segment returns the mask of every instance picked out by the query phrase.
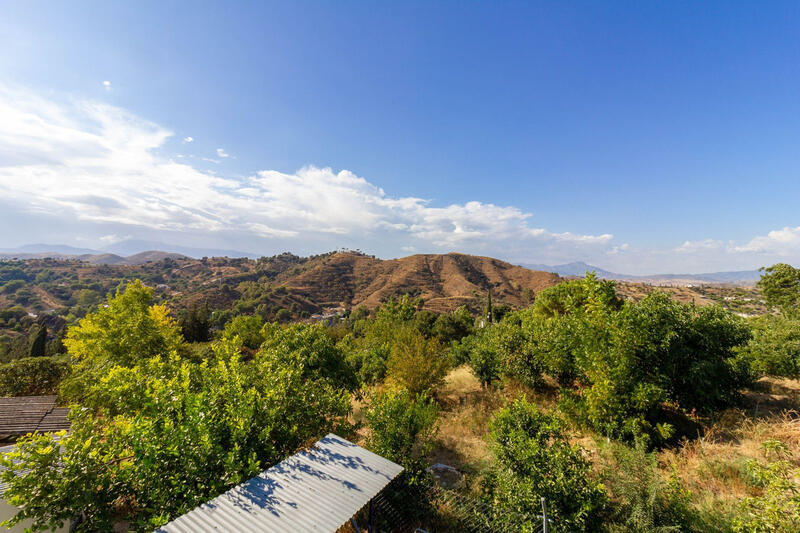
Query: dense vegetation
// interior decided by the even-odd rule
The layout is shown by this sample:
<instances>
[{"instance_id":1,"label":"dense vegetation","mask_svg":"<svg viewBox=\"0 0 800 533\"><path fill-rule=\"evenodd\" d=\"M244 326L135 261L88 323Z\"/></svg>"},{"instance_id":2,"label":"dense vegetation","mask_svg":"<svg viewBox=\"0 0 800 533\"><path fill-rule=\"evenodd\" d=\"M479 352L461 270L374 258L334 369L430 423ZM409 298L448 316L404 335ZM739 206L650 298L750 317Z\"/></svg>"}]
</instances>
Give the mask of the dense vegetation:
<instances>
[{"instance_id":1,"label":"dense vegetation","mask_svg":"<svg viewBox=\"0 0 800 533\"><path fill-rule=\"evenodd\" d=\"M63 402L73 406L69 434L26 436L3 462L9 500L23 509L15 520L29 518L42 530L80 515L79 530L103 531L118 523L141 532L153 529L262 470L332 430L356 440L407 468L397 487L402 512L442 531L463 531L463 517L506 530L531 530L541 523L541 499L545 498L555 531L795 531L800 525L799 466L784 440L763 438L758 456L739 465L736 475L747 483L747 495L725 509L700 507L678 467L665 479L657 457L691 447L713 422L743 403L743 395L763 374L800 378L800 330L797 313L800 272L785 264L766 269L760 285L773 314L749 321L717 306L685 305L656 290L637 301L619 298L614 283L588 276L540 291L527 308L514 311L488 300L478 316L466 306L439 315L423 308L423 302L408 295L388 300L374 310L358 307L331 322L286 322L286 317L258 313L257 306L219 318L219 312L204 301L175 312L159 302L158 294L140 282L131 282L67 323L71 326L55 338L37 323L23 358L0 367L5 394L16 395L59 391ZM496 405L482 404L480 430L488 445L487 459L466 465L456 500L443 500L426 468L440 446L437 435L448 409L446 376L466 365L481 385L475 396L503 399Z\"/></svg>"}]
</instances>

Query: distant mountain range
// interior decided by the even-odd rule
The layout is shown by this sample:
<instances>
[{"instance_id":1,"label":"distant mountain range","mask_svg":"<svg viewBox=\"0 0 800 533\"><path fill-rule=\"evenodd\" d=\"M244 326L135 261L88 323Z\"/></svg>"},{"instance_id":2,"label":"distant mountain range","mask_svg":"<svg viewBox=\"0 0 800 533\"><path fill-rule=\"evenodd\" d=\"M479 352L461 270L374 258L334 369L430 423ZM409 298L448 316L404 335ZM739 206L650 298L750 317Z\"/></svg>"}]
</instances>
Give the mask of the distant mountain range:
<instances>
[{"instance_id":1,"label":"distant mountain range","mask_svg":"<svg viewBox=\"0 0 800 533\"><path fill-rule=\"evenodd\" d=\"M34 251L0 251L0 259L41 259L45 258L78 260L97 265L139 265L149 262L153 262L168 258L176 259L188 257L181 254L171 253L160 251L146 251L126 256L95 251L89 251L92 253L73 253L77 249L67 252L63 249L71 247L59 247L59 250L38 252Z\"/></svg>"},{"instance_id":2,"label":"distant mountain range","mask_svg":"<svg viewBox=\"0 0 800 533\"><path fill-rule=\"evenodd\" d=\"M89 249L57 244L32 244L10 249L0 249L0 259L38 259L47 257L61 259L75 259L95 264L124 265L136 265L168 258L189 257L193 258L210 257L256 257L256 255L238 251L218 249L205 249L168 245L157 242L134 240L128 240L111 245L107 248L102 250Z\"/></svg>"},{"instance_id":3,"label":"distant mountain range","mask_svg":"<svg viewBox=\"0 0 800 533\"><path fill-rule=\"evenodd\" d=\"M530 264L521 264L527 268L556 273L562 276L584 276L586 272L594 271L599 278L636 282L640 282L658 285L671 284L675 285L714 284L751 285L760 279L760 272L756 270L707 273L695 274L674 274L634 275L615 273L584 262L574 262L560 265Z\"/></svg>"},{"instance_id":4,"label":"distant mountain range","mask_svg":"<svg viewBox=\"0 0 800 533\"><path fill-rule=\"evenodd\" d=\"M102 250L96 250L56 244L31 244L12 249L0 249L0 258L34 259L49 257L63 259L76 259L95 264L122 265L137 265L166 258L195 257L227 257L234 258L245 257L256 258L257 254L231 250L195 248L171 245L159 242L135 240L126 240L112 245ZM612 272L584 262L572 262L558 265L534 264L521 264L524 268L555 273L561 276L583 276L587 272L594 271L600 278L663 285L721 284L742 285L751 285L760 279L760 274L757 270L688 274L631 275Z\"/></svg>"}]
</instances>

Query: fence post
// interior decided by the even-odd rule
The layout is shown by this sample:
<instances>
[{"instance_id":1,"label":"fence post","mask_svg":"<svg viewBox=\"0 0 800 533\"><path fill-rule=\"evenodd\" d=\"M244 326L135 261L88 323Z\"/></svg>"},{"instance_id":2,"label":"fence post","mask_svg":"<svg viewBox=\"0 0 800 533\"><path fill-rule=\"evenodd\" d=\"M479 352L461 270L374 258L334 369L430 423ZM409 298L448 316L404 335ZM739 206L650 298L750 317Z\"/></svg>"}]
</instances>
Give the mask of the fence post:
<instances>
[{"instance_id":1,"label":"fence post","mask_svg":"<svg viewBox=\"0 0 800 533\"><path fill-rule=\"evenodd\" d=\"M545 498L541 496L542 513L543 523L543 527L542 529L543 533L549 533L549 523L547 514L547 510Z\"/></svg>"}]
</instances>

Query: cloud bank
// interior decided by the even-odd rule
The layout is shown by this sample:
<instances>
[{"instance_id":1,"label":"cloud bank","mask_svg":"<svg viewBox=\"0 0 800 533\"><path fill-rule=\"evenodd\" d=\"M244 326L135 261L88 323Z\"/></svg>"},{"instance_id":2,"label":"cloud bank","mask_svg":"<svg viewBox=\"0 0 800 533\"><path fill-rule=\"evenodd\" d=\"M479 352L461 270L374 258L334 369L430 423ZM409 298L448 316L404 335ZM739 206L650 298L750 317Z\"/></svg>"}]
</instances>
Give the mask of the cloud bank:
<instances>
[{"instance_id":1,"label":"cloud bank","mask_svg":"<svg viewBox=\"0 0 800 533\"><path fill-rule=\"evenodd\" d=\"M605 231L590 235L550 231L537 222L532 214L518 208L476 201L442 206L423 198L394 196L354 172L307 166L291 174L265 169L246 176L228 176L194 167L183 154L167 155L173 131L108 103L86 100L55 101L22 89L0 88L0 194L6 206L28 215L43 215L94 236L98 247L109 241L109 235L129 235L178 244L193 243L219 247L234 243L248 251L267 254L280 251L319 252L344 246L359 247L385 257L409 253L456 251L492 255L518 262L559 262L586 259L605 264L638 260L655 264L669 256L715 257L800 256L800 228L787 227L738 245L711 240L687 241L671 250L643 250L618 242ZM176 142L184 147L194 139L183 135ZM219 147L214 155L228 159L228 152Z\"/></svg>"}]
</instances>

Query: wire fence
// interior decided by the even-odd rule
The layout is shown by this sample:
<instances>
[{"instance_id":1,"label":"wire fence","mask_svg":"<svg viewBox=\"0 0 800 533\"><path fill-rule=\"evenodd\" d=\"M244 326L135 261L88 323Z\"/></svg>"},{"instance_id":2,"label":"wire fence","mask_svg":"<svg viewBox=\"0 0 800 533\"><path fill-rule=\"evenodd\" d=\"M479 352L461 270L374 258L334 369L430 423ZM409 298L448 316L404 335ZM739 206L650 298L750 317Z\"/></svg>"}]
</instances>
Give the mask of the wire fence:
<instances>
[{"instance_id":1,"label":"wire fence","mask_svg":"<svg viewBox=\"0 0 800 533\"><path fill-rule=\"evenodd\" d=\"M466 493L458 489L449 489L436 485L428 487L413 487L398 484L391 485L375 498L374 502L379 520L377 531L394 533L429 532L499 533L523 531L530 533L554 533L553 522L547 515L546 501L541 500L541 510L535 513L519 512L499 508L486 501Z\"/></svg>"}]
</instances>

